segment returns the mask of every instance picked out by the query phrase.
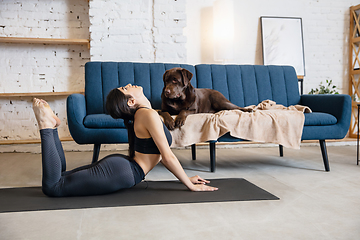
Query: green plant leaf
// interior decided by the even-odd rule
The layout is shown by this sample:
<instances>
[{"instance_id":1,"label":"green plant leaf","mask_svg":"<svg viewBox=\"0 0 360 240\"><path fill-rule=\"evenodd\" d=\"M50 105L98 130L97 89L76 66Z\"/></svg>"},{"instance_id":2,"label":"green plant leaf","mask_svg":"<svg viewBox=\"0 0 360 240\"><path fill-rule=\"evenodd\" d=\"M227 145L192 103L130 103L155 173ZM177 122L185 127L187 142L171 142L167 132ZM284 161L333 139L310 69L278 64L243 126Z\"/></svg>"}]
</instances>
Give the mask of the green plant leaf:
<instances>
[{"instance_id":1,"label":"green plant leaf","mask_svg":"<svg viewBox=\"0 0 360 240\"><path fill-rule=\"evenodd\" d=\"M332 80L330 79L331 80L326 79L325 83L327 84L323 85L322 80L319 85L319 90L318 88L314 89L310 89L312 90L308 93L310 94L339 94L339 93L336 88L338 88L334 85L332 85Z\"/></svg>"}]
</instances>

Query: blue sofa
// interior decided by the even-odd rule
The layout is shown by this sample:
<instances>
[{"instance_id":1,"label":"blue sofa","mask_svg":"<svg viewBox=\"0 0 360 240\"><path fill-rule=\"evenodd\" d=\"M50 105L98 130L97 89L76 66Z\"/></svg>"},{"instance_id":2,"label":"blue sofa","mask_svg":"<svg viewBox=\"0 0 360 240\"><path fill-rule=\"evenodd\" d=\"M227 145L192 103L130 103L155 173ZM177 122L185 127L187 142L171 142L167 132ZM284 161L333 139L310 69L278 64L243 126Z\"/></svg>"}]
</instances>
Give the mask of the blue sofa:
<instances>
[{"instance_id":1,"label":"blue sofa","mask_svg":"<svg viewBox=\"0 0 360 240\"><path fill-rule=\"evenodd\" d=\"M325 140L332 139L343 139L349 129L351 113L351 99L349 95L300 95L297 76L293 67L285 66L239 65L228 65L202 64L198 65L151 63L113 62L88 62L85 66L85 95L73 94L67 97L67 113L69 130L74 140L79 144L94 144L93 162L97 161L101 144L128 143L127 132L122 119L112 119L105 109L106 96L111 89L131 83L142 86L145 94L152 104L153 108L160 109L161 105L161 94L163 86L162 76L166 70L176 67L182 67L193 73L192 86L199 88L211 88L219 91L232 102L237 105L243 107L250 105L256 105L264 100L269 99L285 106L298 104L309 106L314 112L305 114L305 121L301 140L319 140L326 172L330 170L327 155ZM210 163L211 171L215 171L215 140L210 143ZM219 142L242 141L227 134L216 140ZM194 161L196 157L194 144L192 150ZM281 157L283 154L283 147L279 146Z\"/></svg>"}]
</instances>

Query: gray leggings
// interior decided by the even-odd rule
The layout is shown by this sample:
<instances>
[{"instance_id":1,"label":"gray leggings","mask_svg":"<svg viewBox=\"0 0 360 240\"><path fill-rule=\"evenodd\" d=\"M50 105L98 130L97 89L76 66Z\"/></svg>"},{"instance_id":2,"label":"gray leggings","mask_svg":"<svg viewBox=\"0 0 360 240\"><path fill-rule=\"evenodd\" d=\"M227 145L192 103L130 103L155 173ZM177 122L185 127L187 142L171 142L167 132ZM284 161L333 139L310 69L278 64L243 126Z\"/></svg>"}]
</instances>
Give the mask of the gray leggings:
<instances>
[{"instance_id":1,"label":"gray leggings","mask_svg":"<svg viewBox=\"0 0 360 240\"><path fill-rule=\"evenodd\" d=\"M140 182L144 178L144 174L141 168L135 161L131 161L127 156L120 154L114 154L107 156L95 163L77 168L70 171L66 171L66 164L64 152L60 141L58 135L57 129L40 129L41 141L43 176L42 181L42 192L48 196L54 197L77 196L94 195L105 194L117 191L121 189L129 188Z\"/></svg>"}]
</instances>

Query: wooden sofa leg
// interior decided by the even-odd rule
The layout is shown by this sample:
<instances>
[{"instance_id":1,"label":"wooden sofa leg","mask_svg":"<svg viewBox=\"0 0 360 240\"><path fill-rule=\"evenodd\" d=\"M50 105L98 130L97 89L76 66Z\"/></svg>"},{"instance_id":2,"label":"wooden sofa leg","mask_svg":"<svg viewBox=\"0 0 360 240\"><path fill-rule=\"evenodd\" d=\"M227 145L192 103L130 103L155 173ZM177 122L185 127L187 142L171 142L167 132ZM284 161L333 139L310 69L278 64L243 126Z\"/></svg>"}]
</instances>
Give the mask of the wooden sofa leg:
<instances>
[{"instance_id":1,"label":"wooden sofa leg","mask_svg":"<svg viewBox=\"0 0 360 240\"><path fill-rule=\"evenodd\" d=\"M93 154L92 163L95 163L98 159L100 151L101 144L94 144Z\"/></svg>"},{"instance_id":2,"label":"wooden sofa leg","mask_svg":"<svg viewBox=\"0 0 360 240\"><path fill-rule=\"evenodd\" d=\"M214 172L216 167L216 147L215 142L211 142L209 143L210 149L210 168L211 172Z\"/></svg>"},{"instance_id":3,"label":"wooden sofa leg","mask_svg":"<svg viewBox=\"0 0 360 240\"><path fill-rule=\"evenodd\" d=\"M325 171L330 171L328 158L327 153L326 145L325 140L319 140L321 150L324 164L325 167Z\"/></svg>"},{"instance_id":4,"label":"wooden sofa leg","mask_svg":"<svg viewBox=\"0 0 360 240\"><path fill-rule=\"evenodd\" d=\"M191 146L192 154L192 160L196 160L196 144L192 144Z\"/></svg>"},{"instance_id":5,"label":"wooden sofa leg","mask_svg":"<svg viewBox=\"0 0 360 240\"><path fill-rule=\"evenodd\" d=\"M279 153L280 157L283 157L283 146L281 145L279 145Z\"/></svg>"}]
</instances>

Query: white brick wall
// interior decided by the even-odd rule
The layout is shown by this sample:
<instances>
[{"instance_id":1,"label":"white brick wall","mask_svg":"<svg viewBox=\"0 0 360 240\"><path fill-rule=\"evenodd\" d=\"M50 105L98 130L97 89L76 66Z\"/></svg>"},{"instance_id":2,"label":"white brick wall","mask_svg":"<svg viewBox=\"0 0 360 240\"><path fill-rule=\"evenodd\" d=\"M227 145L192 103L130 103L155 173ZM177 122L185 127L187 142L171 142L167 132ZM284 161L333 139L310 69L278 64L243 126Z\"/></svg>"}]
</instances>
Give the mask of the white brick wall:
<instances>
[{"instance_id":1,"label":"white brick wall","mask_svg":"<svg viewBox=\"0 0 360 240\"><path fill-rule=\"evenodd\" d=\"M152 1L140 0L133 1L95 0L91 0L89 14L90 15L91 57L91 61L106 61L110 60L115 61L140 61L149 62L153 61L153 50L151 46L152 40L151 31L152 21L151 17ZM104 8L108 10L104 15Z\"/></svg>"},{"instance_id":2,"label":"white brick wall","mask_svg":"<svg viewBox=\"0 0 360 240\"><path fill-rule=\"evenodd\" d=\"M348 62L349 10L350 6L359 4L360 2L355 0L300 0L296 1L280 0L274 0L270 1L264 0L244 1L234 0L235 22L235 36L234 59L230 62L238 64L262 64L261 31L259 17L264 16L293 17L302 17L303 26L306 76L304 82L304 93L309 92L311 88L316 88L322 80L323 83L327 79L332 79L335 85L339 88L342 93L348 93ZM186 11L188 24L184 30L184 34L187 38L187 61L192 64L203 63L215 63L213 55L212 28L212 18L213 4L215 0L197 0L187 2Z\"/></svg>"},{"instance_id":3,"label":"white brick wall","mask_svg":"<svg viewBox=\"0 0 360 240\"><path fill-rule=\"evenodd\" d=\"M84 88L84 63L90 60L113 61L170 62L186 62L186 39L183 35L183 29L186 24L185 0L93 0L89 2L85 0L66 1L50 0L44 1L40 0L16 1L0 0L0 36L15 37L66 38L74 38L91 39L91 47L89 51L86 46L72 45L49 45L0 43L0 92L28 92L77 91ZM13 97L9 98L0 98L0 140L19 140L40 138L38 132L31 107L32 97ZM65 103L66 97L44 97L50 104L52 108L62 121L59 131L60 138L70 136L66 122L66 108Z\"/></svg>"},{"instance_id":4,"label":"white brick wall","mask_svg":"<svg viewBox=\"0 0 360 240\"><path fill-rule=\"evenodd\" d=\"M0 43L0 93L6 93L78 91L84 88L84 65L90 58L89 49L84 45L54 45L32 44ZM39 0L14 1L0 0L0 37L55 38L72 38L89 39L89 31L88 2L84 0L67 1L49 0L45 1ZM32 97L12 97L10 98L0 98L0 140L14 140L35 139L39 137L35 119L31 106ZM63 123L59 130L60 137L70 136L66 122L65 96L45 97Z\"/></svg>"},{"instance_id":5,"label":"white brick wall","mask_svg":"<svg viewBox=\"0 0 360 240\"><path fill-rule=\"evenodd\" d=\"M110 61L127 61L150 62L186 62L186 39L183 35L183 29L186 25L185 0L135 0L131 1L97 0L90 1L90 14L91 56L91 60ZM104 14L104 5L109 10Z\"/></svg>"},{"instance_id":6,"label":"white brick wall","mask_svg":"<svg viewBox=\"0 0 360 240\"><path fill-rule=\"evenodd\" d=\"M306 3L305 8L310 11L305 14L303 19L304 31L306 65L307 75L304 82L304 93L309 92L311 88L317 88L320 82L324 83L326 79L332 79L335 85L339 87L342 93L348 93L349 79L348 72L349 40L349 20L350 22L349 9L350 6L359 4L359 1L349 0L342 1L310 1Z\"/></svg>"},{"instance_id":7,"label":"white brick wall","mask_svg":"<svg viewBox=\"0 0 360 240\"><path fill-rule=\"evenodd\" d=\"M199 0L193 1L175 0L89 0L60 1L56 0L19 0L15 1L0 0L0 36L27 37L82 38L91 38L91 50L87 50L86 46L64 45L7 44L0 43L0 92L70 91L82 89L84 84L83 64L88 60L119 61L196 63L214 63L212 44L212 8L214 0ZM234 0L234 9L236 13L235 34L236 42L234 52L236 57L233 62L239 64L262 64L262 57L259 21L259 16L294 16L303 18L306 71L305 86L304 93L327 79L331 79L346 94L348 90L348 41L349 7L360 3L354 0L300 0L296 1L278 0L268 1L264 0L246 1ZM0 98L0 139L28 139L39 138L32 111L30 97L16 97L14 98ZM69 134L66 123L65 97L46 97L54 110L63 122L59 135L67 138Z\"/></svg>"}]
</instances>

